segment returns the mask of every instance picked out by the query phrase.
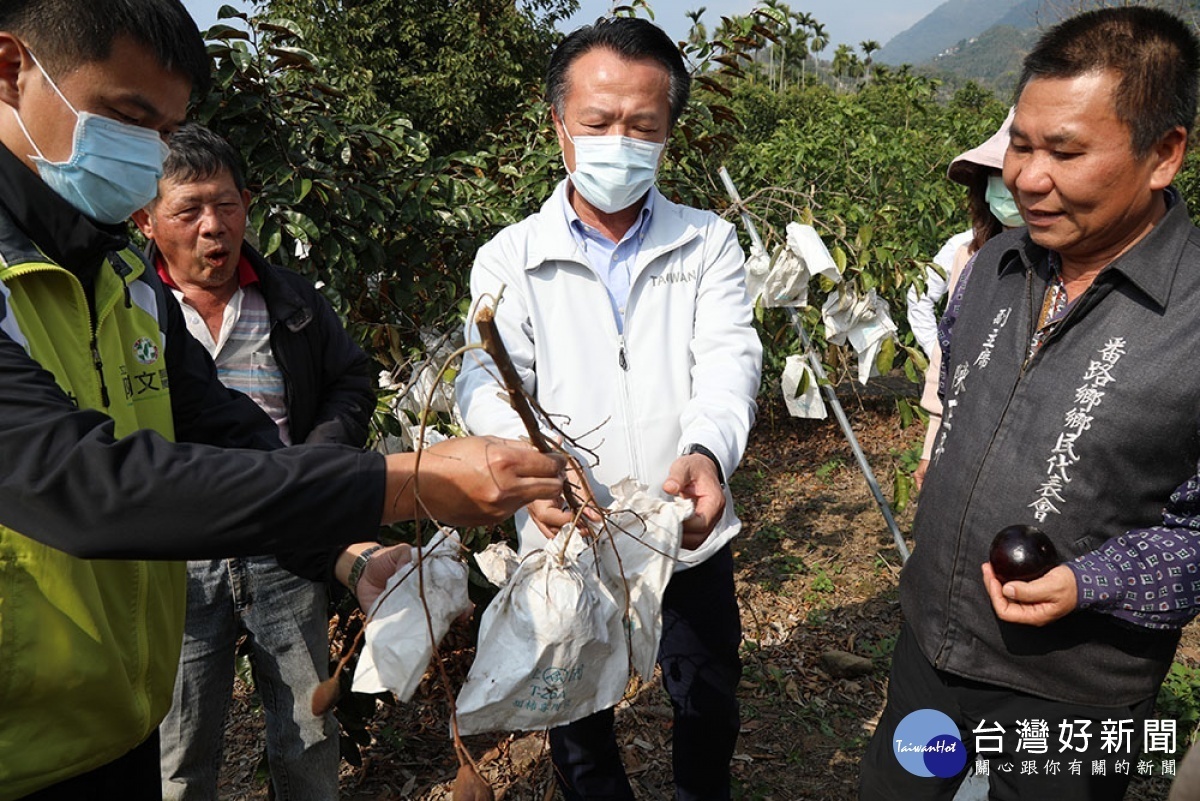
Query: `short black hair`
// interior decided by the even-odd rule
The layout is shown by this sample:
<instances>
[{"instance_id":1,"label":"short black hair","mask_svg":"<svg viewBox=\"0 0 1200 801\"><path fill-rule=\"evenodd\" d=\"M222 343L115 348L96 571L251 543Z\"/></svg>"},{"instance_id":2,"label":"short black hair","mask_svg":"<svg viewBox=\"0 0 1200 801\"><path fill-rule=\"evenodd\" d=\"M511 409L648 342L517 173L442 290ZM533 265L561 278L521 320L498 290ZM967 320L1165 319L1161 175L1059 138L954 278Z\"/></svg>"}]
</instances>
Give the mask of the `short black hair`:
<instances>
[{"instance_id":1,"label":"short black hair","mask_svg":"<svg viewBox=\"0 0 1200 801\"><path fill-rule=\"evenodd\" d=\"M246 184L237 153L228 141L199 123L189 122L179 127L169 138L169 153L163 165L163 180L186 182L208 180L226 169L230 174L238 191L246 189Z\"/></svg>"},{"instance_id":2,"label":"short black hair","mask_svg":"<svg viewBox=\"0 0 1200 801\"><path fill-rule=\"evenodd\" d=\"M678 47L661 28L644 19L629 17L600 18L592 25L584 26L571 33L560 43L551 56L546 73L546 97L561 119L566 92L567 72L574 61L594 48L607 48L628 61L652 60L661 64L669 74L670 123L672 128L683 113L689 97L691 80Z\"/></svg>"},{"instance_id":3,"label":"short black hair","mask_svg":"<svg viewBox=\"0 0 1200 801\"><path fill-rule=\"evenodd\" d=\"M87 63L105 60L110 55L113 42L119 35L127 35L150 50L164 68L187 77L198 94L205 94L211 87L211 67L202 37L193 19L179 0L0 0L0 30L14 34L27 43L43 66L60 75Z\"/></svg>"},{"instance_id":4,"label":"short black hair","mask_svg":"<svg viewBox=\"0 0 1200 801\"><path fill-rule=\"evenodd\" d=\"M1181 125L1190 135L1196 115L1200 48L1195 34L1187 24L1169 12L1152 7L1131 6L1096 9L1068 19L1046 32L1025 59L1016 92L1017 100L1029 81L1040 78L1072 78L1095 72L1112 71L1120 77L1114 95L1115 113L1131 132L1133 151L1139 158L1145 156L1164 134Z\"/></svg>"}]
</instances>

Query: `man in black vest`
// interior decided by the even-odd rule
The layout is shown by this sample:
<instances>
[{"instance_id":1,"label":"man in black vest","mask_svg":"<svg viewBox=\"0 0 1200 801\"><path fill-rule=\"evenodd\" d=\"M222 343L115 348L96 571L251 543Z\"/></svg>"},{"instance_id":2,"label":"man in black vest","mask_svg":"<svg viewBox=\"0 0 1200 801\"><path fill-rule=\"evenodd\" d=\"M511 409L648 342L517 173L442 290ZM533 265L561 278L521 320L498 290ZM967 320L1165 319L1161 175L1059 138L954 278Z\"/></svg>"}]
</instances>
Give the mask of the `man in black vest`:
<instances>
[{"instance_id":1,"label":"man in black vest","mask_svg":"<svg viewBox=\"0 0 1200 801\"><path fill-rule=\"evenodd\" d=\"M951 799L969 768L990 776L992 799L1120 799L1141 759L1159 771L1171 722L1151 718L1157 690L1172 661L1181 627L1195 615L1200 598L1200 436L1200 377L1192 358L1200 344L1200 236L1171 182L1180 168L1196 111L1199 46L1190 28L1165 11L1130 7L1101 9L1069 19L1048 32L1025 59L1003 174L1028 227L993 238L968 267L941 324L945 418L914 527L916 548L900 579L905 624L895 648L887 705L862 765L861 799ZM1063 562L1034 581L1000 581L987 561L994 534L1014 523L1041 527L1052 540Z\"/></svg>"}]
</instances>

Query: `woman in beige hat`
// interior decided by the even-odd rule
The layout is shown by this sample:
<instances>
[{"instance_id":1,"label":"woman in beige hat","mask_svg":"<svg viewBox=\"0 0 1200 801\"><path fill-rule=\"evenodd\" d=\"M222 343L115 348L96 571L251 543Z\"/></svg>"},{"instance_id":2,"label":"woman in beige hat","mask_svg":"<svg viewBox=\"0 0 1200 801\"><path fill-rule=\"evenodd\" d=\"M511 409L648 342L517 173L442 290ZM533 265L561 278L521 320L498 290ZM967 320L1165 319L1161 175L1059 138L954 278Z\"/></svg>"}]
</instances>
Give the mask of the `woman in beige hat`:
<instances>
[{"instance_id":1,"label":"woman in beige hat","mask_svg":"<svg viewBox=\"0 0 1200 801\"><path fill-rule=\"evenodd\" d=\"M968 188L968 212L971 222L972 238L960 245L955 253L947 283L947 295L952 298L964 268L974 254L990 239L1005 230L1023 225L1015 200L1005 186L1001 175L1004 157L1009 141L1009 129L1013 116L1011 109L1000 128L984 143L961 154L952 161L947 171L948 178ZM938 384L941 365L941 347L936 345L930 349L921 405L930 415L920 463L913 475L918 491L922 485L941 420L942 407L938 394Z\"/></svg>"}]
</instances>

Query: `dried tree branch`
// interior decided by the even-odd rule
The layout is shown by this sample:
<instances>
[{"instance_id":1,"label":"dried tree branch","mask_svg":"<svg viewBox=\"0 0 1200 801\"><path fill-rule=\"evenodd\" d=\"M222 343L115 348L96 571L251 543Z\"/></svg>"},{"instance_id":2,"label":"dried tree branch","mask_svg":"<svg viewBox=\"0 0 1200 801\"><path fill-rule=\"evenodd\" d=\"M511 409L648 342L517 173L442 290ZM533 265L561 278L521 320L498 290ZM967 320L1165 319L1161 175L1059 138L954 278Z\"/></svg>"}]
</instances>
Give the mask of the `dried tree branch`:
<instances>
[{"instance_id":1,"label":"dried tree branch","mask_svg":"<svg viewBox=\"0 0 1200 801\"><path fill-rule=\"evenodd\" d=\"M495 322L495 312L490 306L481 306L476 313L475 322L483 349L488 353L496 367L503 386L508 396L510 404L521 420L532 444L542 453L562 452L561 448L556 447L542 432L536 415L523 388L521 380L504 345ZM563 482L563 494L568 505L578 516L584 507L569 479ZM582 483L586 481L583 471L573 458L569 458L571 465L571 472L575 472Z\"/></svg>"}]
</instances>

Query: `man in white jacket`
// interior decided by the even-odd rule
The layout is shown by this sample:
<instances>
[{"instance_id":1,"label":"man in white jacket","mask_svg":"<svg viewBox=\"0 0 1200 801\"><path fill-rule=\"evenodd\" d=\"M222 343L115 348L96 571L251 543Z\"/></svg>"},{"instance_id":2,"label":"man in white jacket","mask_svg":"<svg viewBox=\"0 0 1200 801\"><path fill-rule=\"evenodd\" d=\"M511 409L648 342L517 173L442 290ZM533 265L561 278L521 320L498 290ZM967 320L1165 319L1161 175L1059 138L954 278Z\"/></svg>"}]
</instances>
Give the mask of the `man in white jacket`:
<instances>
[{"instance_id":1,"label":"man in white jacket","mask_svg":"<svg viewBox=\"0 0 1200 801\"><path fill-rule=\"evenodd\" d=\"M753 420L761 367L761 350L744 284L743 257L733 227L713 214L671 203L653 187L665 144L687 101L690 80L678 50L662 30L644 20L617 17L576 30L554 51L547 73L547 91L568 175L539 212L500 233L477 253L470 284L476 304L504 294L495 312L499 330L526 389L582 449L591 488L602 506L612 501L607 488L624 477L695 502L695 515L685 523L680 563L664 597L659 663L674 709L674 771L677 800L730 798L729 766L737 734L740 627L729 542L740 528L726 484L741 459ZM633 799L613 732L613 711L608 710L550 732L551 747L561 787L567 799ZM492 363L471 354L457 381L458 396L468 427L476 433L523 435L522 423L498 391ZM522 553L540 547L572 518L560 503L538 502L517 513Z\"/></svg>"}]
</instances>

